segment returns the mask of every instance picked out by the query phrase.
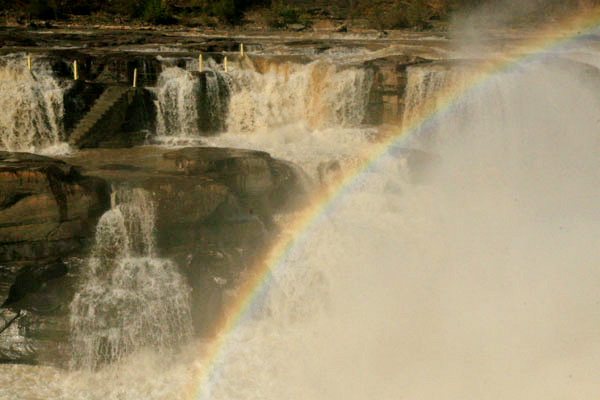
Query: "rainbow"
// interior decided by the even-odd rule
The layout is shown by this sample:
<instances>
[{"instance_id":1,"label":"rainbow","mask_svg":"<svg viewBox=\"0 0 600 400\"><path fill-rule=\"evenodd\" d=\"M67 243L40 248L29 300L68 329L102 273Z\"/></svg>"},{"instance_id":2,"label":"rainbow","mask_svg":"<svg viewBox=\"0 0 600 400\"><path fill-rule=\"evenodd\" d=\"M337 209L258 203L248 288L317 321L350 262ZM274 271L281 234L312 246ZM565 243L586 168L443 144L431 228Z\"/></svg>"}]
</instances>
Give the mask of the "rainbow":
<instances>
[{"instance_id":1,"label":"rainbow","mask_svg":"<svg viewBox=\"0 0 600 400\"><path fill-rule=\"evenodd\" d=\"M292 221L287 224L287 229L253 265L251 276L236 293L236 297L231 301L217 325L218 337L207 347L203 347L199 355L199 365L182 398L191 399L198 399L200 390L208 384L214 371L216 362L222 355L227 345L230 333L250 308L259 294L265 291L273 270L280 268L286 255L305 238L318 223L326 210L330 209L343 198L344 194L359 175L371 167L394 146L450 112L451 107L472 91L482 86L494 75L508 70L513 66L535 60L577 40L583 36L600 31L600 9L578 16L570 17L538 31L528 39L517 42L512 50L488 60L472 73L471 79L465 82L458 82L441 93L437 100L424 106L421 113L405 123L401 129L374 145L362 155L362 162L346 171L343 177L328 188L316 194L308 206L296 214Z\"/></svg>"}]
</instances>

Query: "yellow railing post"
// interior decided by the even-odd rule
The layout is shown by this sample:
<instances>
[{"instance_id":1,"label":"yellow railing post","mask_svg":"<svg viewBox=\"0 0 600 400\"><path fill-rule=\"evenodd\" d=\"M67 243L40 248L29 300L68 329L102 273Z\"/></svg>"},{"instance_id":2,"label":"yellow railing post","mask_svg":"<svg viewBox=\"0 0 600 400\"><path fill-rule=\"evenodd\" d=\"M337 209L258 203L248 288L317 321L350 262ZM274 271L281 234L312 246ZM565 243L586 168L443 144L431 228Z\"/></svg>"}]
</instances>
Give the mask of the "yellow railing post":
<instances>
[{"instance_id":1,"label":"yellow railing post","mask_svg":"<svg viewBox=\"0 0 600 400\"><path fill-rule=\"evenodd\" d=\"M202 63L203 65L203 58L202 54L199 54L198 59L199 67L198 71L201 72L202 72L203 67Z\"/></svg>"},{"instance_id":2,"label":"yellow railing post","mask_svg":"<svg viewBox=\"0 0 600 400\"><path fill-rule=\"evenodd\" d=\"M240 55L242 59L244 56L244 45L242 42L240 45Z\"/></svg>"},{"instance_id":3,"label":"yellow railing post","mask_svg":"<svg viewBox=\"0 0 600 400\"><path fill-rule=\"evenodd\" d=\"M78 73L77 64L77 60L74 60L73 64L74 68L73 73L74 71L74 80L78 80Z\"/></svg>"},{"instance_id":4,"label":"yellow railing post","mask_svg":"<svg viewBox=\"0 0 600 400\"><path fill-rule=\"evenodd\" d=\"M137 68L134 69L133 78L133 88L136 88L137 78Z\"/></svg>"},{"instance_id":5,"label":"yellow railing post","mask_svg":"<svg viewBox=\"0 0 600 400\"><path fill-rule=\"evenodd\" d=\"M29 53L27 56L27 61L28 71L31 72L31 56Z\"/></svg>"},{"instance_id":6,"label":"yellow railing post","mask_svg":"<svg viewBox=\"0 0 600 400\"><path fill-rule=\"evenodd\" d=\"M227 74L228 71L228 60L226 55L224 58L224 69Z\"/></svg>"}]
</instances>

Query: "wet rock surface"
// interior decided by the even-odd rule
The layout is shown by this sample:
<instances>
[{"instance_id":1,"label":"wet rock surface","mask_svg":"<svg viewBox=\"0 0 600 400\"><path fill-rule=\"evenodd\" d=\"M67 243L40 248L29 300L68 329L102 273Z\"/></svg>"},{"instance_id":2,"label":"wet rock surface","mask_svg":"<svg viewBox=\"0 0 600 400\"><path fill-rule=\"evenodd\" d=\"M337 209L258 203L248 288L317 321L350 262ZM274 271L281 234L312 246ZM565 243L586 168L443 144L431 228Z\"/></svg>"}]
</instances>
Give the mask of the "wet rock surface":
<instances>
[{"instance_id":1,"label":"wet rock surface","mask_svg":"<svg viewBox=\"0 0 600 400\"><path fill-rule=\"evenodd\" d=\"M272 157L266 152L227 148L195 147L176 149L140 145L146 142L147 132L156 132L157 116L155 90L144 88L155 86L162 70L170 65L187 69L200 52L220 65L225 51L237 53L241 40L151 31L87 31L81 34L0 28L0 54L32 52L34 62L45 62L66 88L64 96L64 139L80 150L71 156L60 157L62 161L29 154L0 152L0 305L0 362L51 363L65 365L69 354L69 305L80 283L81 271L91 247L97 219L111 207L110 194L121 188L141 188L150 193L156 206L155 228L157 256L175 260L192 288L193 323L197 335L212 335L213 323L219 316L228 292L244 279L244 273L277 234L274 217L302 204L308 179L297 165ZM407 67L426 60L411 56L376 55L350 59L339 68L369 68L375 77L369 96L365 124L374 125L399 119ZM292 54L280 54L281 39L244 39L246 50L255 51L272 46L273 54L250 54L244 59L230 52L228 61L237 68L252 68L258 73L267 74L274 64L307 64L314 60L313 55L334 54L337 47L349 52L362 47L377 50L378 44L315 39L289 40L284 45ZM228 101L224 95L216 105L200 96L197 119L199 133L210 134L224 130ZM221 76L212 71L192 73L203 92L207 91L209 80ZM322 165L321 180L340 172L340 164ZM102 107L102 97L115 90L124 92L112 103ZM79 80L73 82L73 59L78 61ZM132 88L133 70L137 70L137 88ZM230 88L224 80L218 84L223 93Z\"/></svg>"},{"instance_id":2,"label":"wet rock surface","mask_svg":"<svg viewBox=\"0 0 600 400\"><path fill-rule=\"evenodd\" d=\"M61 161L25 153L0 152L0 298L3 304L0 313L0 360L26 362L35 362L43 359L60 361L59 339L69 332L66 319L70 293L68 281L69 266L61 260L81 254L94 233L97 220L110 206L109 188L102 179L82 175L77 168Z\"/></svg>"},{"instance_id":3,"label":"wet rock surface","mask_svg":"<svg viewBox=\"0 0 600 400\"><path fill-rule=\"evenodd\" d=\"M69 352L69 305L78 286L79 271L92 243L96 221L110 206L110 191L119 188L142 188L150 193L156 205L156 234L158 255L176 261L193 289L192 298L196 332L200 335L212 334L210 327L219 314L226 291L235 286L242 272L260 252L270 237L277 234L272 221L274 215L289 206L289 199L300 197L304 190L301 176L293 164L278 160L263 152L236 149L197 147L177 150L149 146L127 149L97 149L83 150L64 161L23 153L0 153L0 280L1 305L0 315L0 361L10 362L67 364Z\"/></svg>"},{"instance_id":4,"label":"wet rock surface","mask_svg":"<svg viewBox=\"0 0 600 400\"><path fill-rule=\"evenodd\" d=\"M2 250L0 262L8 262L31 260L56 255L50 249L63 247L58 243L66 241L77 241L88 237L92 234L97 218L109 207L109 195L108 188L102 179L81 175L77 169L70 165L50 158L23 153L0 152L0 241ZM44 243L39 254L35 250L38 243ZM56 246L51 245L56 241Z\"/></svg>"},{"instance_id":5,"label":"wet rock surface","mask_svg":"<svg viewBox=\"0 0 600 400\"><path fill-rule=\"evenodd\" d=\"M197 335L211 335L211 323L218 316L225 292L233 287L246 267L251 264L272 236L277 234L273 221L275 215L299 204L305 192L302 172L293 164L273 158L266 152L226 148L193 147L176 150L151 146L126 149L95 149L83 150L66 160L83 168L86 174L102 178L114 187L142 188L151 193L156 206L156 236L159 255L176 261L192 286L193 317Z\"/></svg>"}]
</instances>

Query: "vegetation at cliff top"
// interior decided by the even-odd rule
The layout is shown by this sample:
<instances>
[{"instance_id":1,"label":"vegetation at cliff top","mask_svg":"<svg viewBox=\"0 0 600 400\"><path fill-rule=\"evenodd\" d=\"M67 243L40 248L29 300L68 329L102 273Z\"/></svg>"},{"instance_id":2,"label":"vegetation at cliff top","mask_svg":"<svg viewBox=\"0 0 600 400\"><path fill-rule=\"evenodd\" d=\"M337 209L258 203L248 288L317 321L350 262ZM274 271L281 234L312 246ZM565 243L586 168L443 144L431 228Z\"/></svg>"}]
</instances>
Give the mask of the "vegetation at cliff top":
<instances>
[{"instance_id":1,"label":"vegetation at cliff top","mask_svg":"<svg viewBox=\"0 0 600 400\"><path fill-rule=\"evenodd\" d=\"M6 14L19 14L22 18L50 20L67 18L73 15L88 15L98 13L103 13L131 21L139 21L153 24L194 23L198 25L209 25L217 22L235 25L244 23L247 14L259 15L264 25L274 28L281 28L295 24L310 26L314 19L352 20L361 19L370 27L378 29L411 28L422 29L430 28L434 22L448 20L453 13L467 12L488 7L492 13L509 11L523 19L533 19L563 13L568 10L588 9L600 5L600 0L382 0L180 0L0 0L0 10L4 10Z\"/></svg>"}]
</instances>

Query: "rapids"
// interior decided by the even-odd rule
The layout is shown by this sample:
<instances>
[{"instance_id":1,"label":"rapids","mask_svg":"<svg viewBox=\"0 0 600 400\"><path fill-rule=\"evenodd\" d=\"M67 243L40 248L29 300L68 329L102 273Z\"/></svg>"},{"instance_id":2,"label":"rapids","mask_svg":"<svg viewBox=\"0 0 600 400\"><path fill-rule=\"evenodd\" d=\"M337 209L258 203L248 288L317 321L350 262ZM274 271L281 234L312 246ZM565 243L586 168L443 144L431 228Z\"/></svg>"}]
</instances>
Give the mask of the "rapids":
<instances>
[{"instance_id":1,"label":"rapids","mask_svg":"<svg viewBox=\"0 0 600 400\"><path fill-rule=\"evenodd\" d=\"M599 394L597 367L600 348L594 328L600 321L597 265L600 233L598 204L600 197L598 167L600 101L592 79L577 74L577 66L546 61L523 64L491 77L482 85L470 90L437 119L406 139L440 155L442 161L430 171L428 182L416 186L405 183L399 171L402 166L393 149L357 178L319 218L275 270L267 291L230 335L229 342L200 398L207 399L257 398L353 399L384 398L437 399L441 398L486 399L596 398ZM448 79L467 79L469 72L416 68L410 71L408 99L430 98L441 88L453 85Z\"/></svg>"},{"instance_id":2,"label":"rapids","mask_svg":"<svg viewBox=\"0 0 600 400\"><path fill-rule=\"evenodd\" d=\"M190 337L191 325L189 290L174 263L157 257L154 248L154 206L150 194L142 189L119 189L114 192L113 208L102 216L96 229L96 243L84 268L85 274L84 283L71 304L71 329L74 342L72 362L74 368L92 370L107 362L119 361L128 354L140 348L151 346L159 350L171 347Z\"/></svg>"},{"instance_id":3,"label":"rapids","mask_svg":"<svg viewBox=\"0 0 600 400\"><path fill-rule=\"evenodd\" d=\"M304 399L549 399L594 399L600 397L599 287L598 260L600 256L600 137L597 130L600 117L599 74L584 74L580 64L545 55L499 72L461 94L439 114L390 147L388 151L353 179L331 205L327 205L272 270L272 275L233 330L225 333L225 346L211 365L202 364L210 341L193 340L170 351L163 348L173 343L165 336L185 334L187 309L184 283L178 280L174 263L157 258L152 249L152 205L147 193L122 194L98 225L95 249L89 260L91 278L72 305L73 329L79 340L77 368L66 372L49 367L0 365L0 397L18 399ZM261 149L299 164L313 177L320 162L360 159L373 144L373 129L362 126L371 77L363 70L317 62L261 75L249 69L232 69L225 132L200 139L211 145ZM471 76L473 65L425 65L409 67L405 97L405 125L431 103L439 102L441 93ZM91 315L109 309L127 287L147 285L149 279L156 285L125 300L138 307L163 307L158 321L141 319L110 326L111 321ZM160 107L179 107L180 88L190 84L186 74L174 69L163 72ZM163 110L163 125L177 124L176 135L196 135L183 115ZM435 155L433 163L413 166L403 157L409 146ZM287 231L294 214L279 219L280 230ZM103 292L101 279L112 279L114 293ZM139 333L138 326L152 326L150 338ZM428 169L422 180L409 179L412 173ZM131 263L142 281L130 280Z\"/></svg>"},{"instance_id":4,"label":"rapids","mask_svg":"<svg viewBox=\"0 0 600 400\"><path fill-rule=\"evenodd\" d=\"M37 58L32 56L32 72L27 71L27 58L22 54L12 56L3 57L0 67L0 110L0 150L34 152L45 154L62 154L69 151L68 146L63 140L63 133L62 120L64 111L63 102L64 89L53 75L49 65L43 61L38 62Z\"/></svg>"}]
</instances>

